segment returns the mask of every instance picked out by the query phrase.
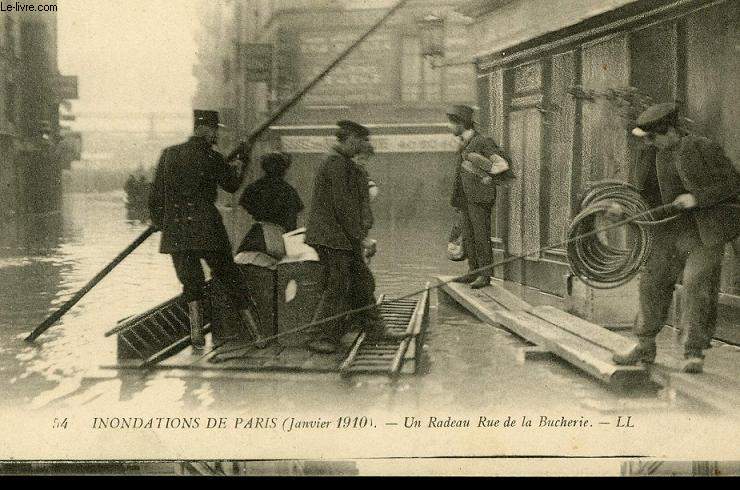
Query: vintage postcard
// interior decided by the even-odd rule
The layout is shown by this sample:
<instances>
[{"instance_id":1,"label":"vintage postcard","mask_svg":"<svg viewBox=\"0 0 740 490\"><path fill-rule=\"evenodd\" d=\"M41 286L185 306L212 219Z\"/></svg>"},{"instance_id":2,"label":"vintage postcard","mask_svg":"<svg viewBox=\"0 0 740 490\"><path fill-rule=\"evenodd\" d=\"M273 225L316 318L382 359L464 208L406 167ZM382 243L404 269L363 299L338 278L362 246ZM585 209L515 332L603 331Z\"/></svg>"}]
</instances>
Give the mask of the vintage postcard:
<instances>
[{"instance_id":1,"label":"vintage postcard","mask_svg":"<svg viewBox=\"0 0 740 490\"><path fill-rule=\"evenodd\" d=\"M740 468L740 129L738 107L740 8L731 0L21 0L0 5L0 474L355 475L735 475Z\"/></svg>"}]
</instances>

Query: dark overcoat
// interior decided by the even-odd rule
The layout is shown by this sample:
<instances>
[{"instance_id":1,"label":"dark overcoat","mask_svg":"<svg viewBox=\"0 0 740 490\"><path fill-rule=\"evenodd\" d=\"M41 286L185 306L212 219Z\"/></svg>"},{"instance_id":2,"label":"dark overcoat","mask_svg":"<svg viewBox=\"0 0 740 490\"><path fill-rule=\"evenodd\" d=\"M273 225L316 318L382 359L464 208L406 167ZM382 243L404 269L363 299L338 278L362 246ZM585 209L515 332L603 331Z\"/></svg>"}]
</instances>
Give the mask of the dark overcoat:
<instances>
[{"instance_id":1,"label":"dark overcoat","mask_svg":"<svg viewBox=\"0 0 740 490\"><path fill-rule=\"evenodd\" d=\"M363 199L368 192L367 178L359 167L347 156L336 150L330 153L319 168L315 178L310 211L307 223L306 243L312 246L322 246L339 250L360 250L362 241L367 235L367 231L362 222L362 213Z\"/></svg>"},{"instance_id":2,"label":"dark overcoat","mask_svg":"<svg viewBox=\"0 0 740 490\"><path fill-rule=\"evenodd\" d=\"M228 165L221 154L211 148L210 144L202 137L191 137L187 142L167 148L163 151L156 169L149 201L149 205L152 221L162 232L160 252L168 254L192 251L215 251L232 253L230 243L220 214L215 205L219 187L230 193L236 192L240 184L236 169Z\"/></svg>"},{"instance_id":3,"label":"dark overcoat","mask_svg":"<svg viewBox=\"0 0 740 490\"><path fill-rule=\"evenodd\" d=\"M461 209L465 208L465 201L480 204L491 204L495 202L496 196L496 186L501 185L514 178L514 173L511 167L511 160L495 142L492 138L483 135L475 131L473 135L458 152L453 191L451 202L452 206ZM462 170L462 164L468 153L477 153L489 158L495 154L505 159L509 164L509 169L501 174L492 176L492 182L485 184L479 176Z\"/></svg>"},{"instance_id":4,"label":"dark overcoat","mask_svg":"<svg viewBox=\"0 0 740 490\"><path fill-rule=\"evenodd\" d=\"M635 182L651 206L671 203L679 194L690 193L696 197L698 203L697 207L686 212L685 223L696 229L704 245L710 246L734 240L740 233L740 176L729 159L725 155L721 147L706 138L691 134L683 136L675 148L660 150L650 147L645 148L638 160L638 164L635 174ZM721 205L723 203L735 204L733 206ZM680 225L675 228L681 233Z\"/></svg>"}]
</instances>

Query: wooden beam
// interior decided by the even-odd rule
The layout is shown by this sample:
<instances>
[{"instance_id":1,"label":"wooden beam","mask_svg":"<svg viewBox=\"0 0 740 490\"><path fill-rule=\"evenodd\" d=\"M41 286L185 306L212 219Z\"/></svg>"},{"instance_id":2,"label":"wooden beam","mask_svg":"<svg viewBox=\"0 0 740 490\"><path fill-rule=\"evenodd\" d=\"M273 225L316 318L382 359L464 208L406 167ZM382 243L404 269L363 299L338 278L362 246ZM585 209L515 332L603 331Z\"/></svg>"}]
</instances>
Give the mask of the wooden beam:
<instances>
[{"instance_id":1,"label":"wooden beam","mask_svg":"<svg viewBox=\"0 0 740 490\"><path fill-rule=\"evenodd\" d=\"M458 303L468 310L481 321L487 323L494 324L498 323L493 313L497 310L503 309L503 306L486 295L482 295L478 297L470 295L471 290L464 285L456 283L445 283L440 289ZM447 281L447 277L440 277L437 279L441 282Z\"/></svg>"},{"instance_id":2,"label":"wooden beam","mask_svg":"<svg viewBox=\"0 0 740 490\"><path fill-rule=\"evenodd\" d=\"M516 334L536 344L549 350L554 354L596 378L611 385L621 387L633 383L647 380L647 372L643 367L635 366L617 366L611 362L611 352L530 314L523 312L514 312L500 310L494 314L499 323Z\"/></svg>"},{"instance_id":3,"label":"wooden beam","mask_svg":"<svg viewBox=\"0 0 740 490\"><path fill-rule=\"evenodd\" d=\"M636 347L637 341L613 332L599 325L587 321L551 306L539 306L532 309L530 313L535 316L542 319L594 344L609 350L612 352L625 353Z\"/></svg>"}]
</instances>

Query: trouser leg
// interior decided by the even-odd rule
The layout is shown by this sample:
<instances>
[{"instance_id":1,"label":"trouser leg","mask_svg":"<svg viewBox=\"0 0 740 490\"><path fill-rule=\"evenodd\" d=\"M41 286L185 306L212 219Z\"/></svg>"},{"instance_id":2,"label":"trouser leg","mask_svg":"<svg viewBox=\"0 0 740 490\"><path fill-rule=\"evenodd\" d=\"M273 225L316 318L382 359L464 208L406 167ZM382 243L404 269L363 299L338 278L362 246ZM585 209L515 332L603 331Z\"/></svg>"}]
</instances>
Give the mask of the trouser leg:
<instances>
[{"instance_id":1,"label":"trouser leg","mask_svg":"<svg viewBox=\"0 0 740 490\"><path fill-rule=\"evenodd\" d=\"M211 270L213 279L217 281L222 285L232 304L238 310L243 310L249 306L248 294L248 290L242 276L233 260L232 254L225 252L209 252L203 254L203 258Z\"/></svg>"},{"instance_id":2,"label":"trouser leg","mask_svg":"<svg viewBox=\"0 0 740 490\"><path fill-rule=\"evenodd\" d=\"M204 257L212 272L213 278L221 284L234 307L237 311L243 327L255 342L257 347L262 348L268 344L263 337L271 335L272 327L263 323L264 319L259 318L257 308L249 296L249 292L245 281L229 252L208 252Z\"/></svg>"},{"instance_id":3,"label":"trouser leg","mask_svg":"<svg viewBox=\"0 0 740 490\"><path fill-rule=\"evenodd\" d=\"M177 276L183 286L183 295L188 305L188 314L190 326L190 332L191 342L194 348L201 349L205 345L205 341L203 333L203 287L205 282L205 278L200 260L196 255L185 253L179 253L171 255Z\"/></svg>"},{"instance_id":4,"label":"trouser leg","mask_svg":"<svg viewBox=\"0 0 740 490\"><path fill-rule=\"evenodd\" d=\"M667 237L659 237L654 243L644 269L640 277L639 288L639 298L641 313L641 321L635 324L634 333L640 338L654 339L662 329L666 322L669 309L672 302L675 285L683 265L683 260L675 246L675 241Z\"/></svg>"},{"instance_id":5,"label":"trouser leg","mask_svg":"<svg viewBox=\"0 0 740 490\"><path fill-rule=\"evenodd\" d=\"M473 243L473 249L476 260L477 268L489 266L493 261L491 238L491 222L492 204L468 203L468 213ZM490 267L479 272L478 276L489 278L493 275Z\"/></svg>"},{"instance_id":6,"label":"trouser leg","mask_svg":"<svg viewBox=\"0 0 740 490\"><path fill-rule=\"evenodd\" d=\"M475 243L473 225L469 210L470 204L466 202L466 206L461 210L462 218L461 222L463 239L463 247L468 259L468 266L470 271L476 270L479 266Z\"/></svg>"},{"instance_id":7,"label":"trouser leg","mask_svg":"<svg viewBox=\"0 0 740 490\"><path fill-rule=\"evenodd\" d=\"M716 330L716 324L722 260L724 245L720 244L713 246L700 246L691 250L688 254L684 271L683 284L682 310L683 314L681 320L684 337L684 356L689 357L702 357L702 351L710 346L710 342Z\"/></svg>"},{"instance_id":8,"label":"trouser leg","mask_svg":"<svg viewBox=\"0 0 740 490\"><path fill-rule=\"evenodd\" d=\"M382 321L379 310L376 304L375 289L375 281L372 273L360 254L353 254L350 264L350 275L351 279L350 296L350 305L353 309L365 307L371 305L373 307L363 311L358 317L363 318L364 329L383 329Z\"/></svg>"},{"instance_id":9,"label":"trouser leg","mask_svg":"<svg viewBox=\"0 0 740 490\"><path fill-rule=\"evenodd\" d=\"M198 301L202 301L203 297L203 288L205 284L205 277L199 257L195 254L184 252L179 252L171 255L177 278L182 286L184 299L188 302Z\"/></svg>"},{"instance_id":10,"label":"trouser leg","mask_svg":"<svg viewBox=\"0 0 740 490\"><path fill-rule=\"evenodd\" d=\"M344 311L350 288L351 266L351 252L331 249L326 247L316 247L321 263L324 268L324 287L320 304L314 319L318 320L338 315ZM345 326L339 318L320 325L314 330L320 340L325 340L337 344L344 333Z\"/></svg>"}]
</instances>

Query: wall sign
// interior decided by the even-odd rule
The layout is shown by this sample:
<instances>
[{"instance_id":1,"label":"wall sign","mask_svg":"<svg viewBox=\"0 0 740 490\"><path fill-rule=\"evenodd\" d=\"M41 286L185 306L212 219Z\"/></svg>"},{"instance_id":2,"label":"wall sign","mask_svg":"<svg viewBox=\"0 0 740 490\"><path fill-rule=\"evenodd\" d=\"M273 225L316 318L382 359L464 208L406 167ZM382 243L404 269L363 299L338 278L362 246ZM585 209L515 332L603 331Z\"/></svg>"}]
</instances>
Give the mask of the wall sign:
<instances>
[{"instance_id":1,"label":"wall sign","mask_svg":"<svg viewBox=\"0 0 740 490\"><path fill-rule=\"evenodd\" d=\"M371 136L370 140L375 149L376 153L423 153L452 152L456 151L458 143L455 137L447 132L440 134L413 134L379 135ZM336 142L334 136L309 136L287 135L281 137L283 151L290 153L327 153Z\"/></svg>"}]
</instances>

